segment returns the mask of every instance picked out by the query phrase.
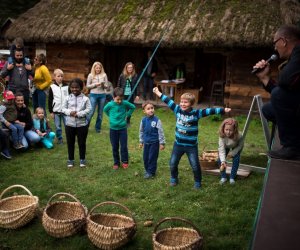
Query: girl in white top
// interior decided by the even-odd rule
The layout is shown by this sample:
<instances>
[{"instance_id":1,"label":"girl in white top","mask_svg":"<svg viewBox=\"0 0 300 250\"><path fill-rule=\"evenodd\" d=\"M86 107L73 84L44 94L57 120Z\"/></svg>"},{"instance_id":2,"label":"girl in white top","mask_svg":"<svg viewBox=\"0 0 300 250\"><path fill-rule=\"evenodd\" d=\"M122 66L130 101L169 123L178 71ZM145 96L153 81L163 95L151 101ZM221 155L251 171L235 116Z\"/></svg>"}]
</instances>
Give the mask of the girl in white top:
<instances>
[{"instance_id":1,"label":"girl in white top","mask_svg":"<svg viewBox=\"0 0 300 250\"><path fill-rule=\"evenodd\" d=\"M238 130L238 123L235 119L231 118L226 118L222 123L219 129L219 149L218 147L219 154L219 158L221 177L220 183L223 184L227 181L226 170L227 165L226 161L226 157L228 158L232 158L232 167L230 177L230 184L235 184L235 179L239 165L240 159L240 154L244 145L244 140L242 134Z\"/></svg>"},{"instance_id":2,"label":"girl in white top","mask_svg":"<svg viewBox=\"0 0 300 250\"><path fill-rule=\"evenodd\" d=\"M93 66L92 66L90 74L88 75L86 88L87 87L90 91L89 97L91 103L92 109L90 113L87 117L89 124L94 114L97 105L98 107L98 112L96 120L95 129L97 133L101 133L101 127L103 115L103 110L106 98L106 91L108 79L103 67L103 65L99 62L94 62Z\"/></svg>"}]
</instances>

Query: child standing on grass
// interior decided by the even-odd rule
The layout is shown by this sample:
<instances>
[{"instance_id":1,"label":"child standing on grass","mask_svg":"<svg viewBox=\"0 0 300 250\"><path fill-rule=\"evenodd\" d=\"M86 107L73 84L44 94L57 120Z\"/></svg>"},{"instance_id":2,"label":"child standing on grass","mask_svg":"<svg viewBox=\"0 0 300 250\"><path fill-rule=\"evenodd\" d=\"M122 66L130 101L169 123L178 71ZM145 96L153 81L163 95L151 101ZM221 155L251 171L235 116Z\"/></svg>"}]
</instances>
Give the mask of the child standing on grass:
<instances>
[{"instance_id":1,"label":"child standing on grass","mask_svg":"<svg viewBox=\"0 0 300 250\"><path fill-rule=\"evenodd\" d=\"M3 95L4 99L0 106L0 120L4 126L4 127L9 129L10 130L13 143L13 148L18 149L24 148L24 144L23 146L22 141L24 134L24 126L20 125L21 124L16 123L18 114L16 106L14 101L15 97L12 91L5 91Z\"/></svg>"},{"instance_id":2,"label":"child standing on grass","mask_svg":"<svg viewBox=\"0 0 300 250\"><path fill-rule=\"evenodd\" d=\"M239 165L240 159L240 154L244 145L244 140L242 134L238 130L238 123L235 119L231 118L227 118L221 123L219 130L219 149L218 147L219 154L219 158L221 177L220 184L224 184L227 180L226 171L227 164L226 163L226 158L232 158L232 167L230 177L230 184L234 184Z\"/></svg>"},{"instance_id":3,"label":"child standing on grass","mask_svg":"<svg viewBox=\"0 0 300 250\"><path fill-rule=\"evenodd\" d=\"M141 120L139 132L139 143L140 141L139 147L142 148L144 147L143 156L145 172L144 178L147 179L152 178L156 175L157 165L157 161L159 153L159 150L163 150L165 147L165 139L162 124L159 118L154 115L154 106L151 102L147 101L142 104L143 113L145 113L145 117Z\"/></svg>"},{"instance_id":4,"label":"child standing on grass","mask_svg":"<svg viewBox=\"0 0 300 250\"><path fill-rule=\"evenodd\" d=\"M114 89L113 96L113 100L106 104L104 108L105 114L109 117L110 127L110 139L112 147L114 163L113 168L116 171L119 167L120 163L119 144L121 147L121 156L122 166L124 169L128 168L128 153L127 140L128 142L127 133L127 122L128 118L130 118L132 114L135 109L135 105L127 101L123 100L124 96L124 92L122 88L118 87Z\"/></svg>"},{"instance_id":5,"label":"child standing on grass","mask_svg":"<svg viewBox=\"0 0 300 250\"><path fill-rule=\"evenodd\" d=\"M201 186L202 177L199 159L198 156L198 122L200 118L211 115L216 114L224 114L224 112L230 112L231 108L218 108L196 109L192 107L195 102L195 96L190 93L185 93L181 96L180 105L175 104L173 100L166 96L161 93L157 87L152 90L159 98L167 104L170 109L174 112L176 117L176 121L175 140L171 157L170 162L170 169L171 173L170 184L171 186L175 186L179 183L178 174L178 165L181 158L183 154L187 154L189 161L193 171L194 177L194 188L199 189Z\"/></svg>"},{"instance_id":6,"label":"child standing on grass","mask_svg":"<svg viewBox=\"0 0 300 250\"><path fill-rule=\"evenodd\" d=\"M54 72L54 81L51 85L49 90L48 107L50 115L54 120L54 125L55 123L57 141L58 145L63 143L62 130L62 122L64 126L65 124L65 117L63 113L62 112L62 106L65 99L69 94L69 89L68 85L63 83L63 71L60 69L55 69Z\"/></svg>"},{"instance_id":7,"label":"child standing on grass","mask_svg":"<svg viewBox=\"0 0 300 250\"><path fill-rule=\"evenodd\" d=\"M80 167L86 167L86 161L85 157L86 153L86 141L88 133L88 119L87 117L91 110L91 104L89 98L85 96L82 92L83 88L83 82L80 78L76 78L71 81L69 85L71 93L69 96L67 96L63 104L62 111L66 116L66 124L65 129L67 141L68 149L68 156L67 167L74 167L74 159L75 141L77 136L78 145L79 149L80 161Z\"/></svg>"},{"instance_id":8,"label":"child standing on grass","mask_svg":"<svg viewBox=\"0 0 300 250\"><path fill-rule=\"evenodd\" d=\"M55 133L51 131L48 121L45 117L45 113L43 108L39 107L37 108L36 109L35 114L33 117L33 125L35 132L39 135L41 139L40 140L44 146L48 149L52 149L53 147L53 141L55 137Z\"/></svg>"}]
</instances>

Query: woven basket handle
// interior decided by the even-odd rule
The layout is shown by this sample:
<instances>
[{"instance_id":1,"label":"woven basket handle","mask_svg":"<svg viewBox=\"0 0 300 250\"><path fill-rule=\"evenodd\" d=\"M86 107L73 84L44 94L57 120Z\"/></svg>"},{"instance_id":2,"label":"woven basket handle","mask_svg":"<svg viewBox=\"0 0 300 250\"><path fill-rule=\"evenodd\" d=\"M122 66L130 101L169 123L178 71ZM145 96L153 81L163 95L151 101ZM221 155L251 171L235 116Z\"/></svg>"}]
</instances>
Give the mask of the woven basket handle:
<instances>
[{"instance_id":1,"label":"woven basket handle","mask_svg":"<svg viewBox=\"0 0 300 250\"><path fill-rule=\"evenodd\" d=\"M31 192L25 187L21 185L20 185L16 184L18 185L13 185L7 188L1 193L0 198L1 200L2 198L2 196L8 191L16 187L19 187L23 189L31 196L33 196Z\"/></svg>"},{"instance_id":2,"label":"woven basket handle","mask_svg":"<svg viewBox=\"0 0 300 250\"><path fill-rule=\"evenodd\" d=\"M96 205L92 208L88 214L88 216L91 215L94 210L98 207L108 205L115 205L120 207L126 211L130 216L133 220L135 224L136 222L132 214L129 209L125 206L119 203L110 201L105 201L107 202L103 202Z\"/></svg>"},{"instance_id":3,"label":"woven basket handle","mask_svg":"<svg viewBox=\"0 0 300 250\"><path fill-rule=\"evenodd\" d=\"M74 196L68 193L66 193L60 192L62 193L57 193L52 196L49 200L47 204L48 207L48 205L52 200L54 197L61 195L68 196L70 198L71 198L80 204L81 209L82 208L85 218L86 216L86 209L85 211L84 207L80 201Z\"/></svg>"},{"instance_id":4,"label":"woven basket handle","mask_svg":"<svg viewBox=\"0 0 300 250\"><path fill-rule=\"evenodd\" d=\"M198 228L189 220L178 217L167 217L159 221L155 227L154 228L153 233L157 233L156 232L159 226L163 223L167 221L180 221L190 225L192 228L196 230L200 238L201 237L202 237L200 232Z\"/></svg>"}]
</instances>

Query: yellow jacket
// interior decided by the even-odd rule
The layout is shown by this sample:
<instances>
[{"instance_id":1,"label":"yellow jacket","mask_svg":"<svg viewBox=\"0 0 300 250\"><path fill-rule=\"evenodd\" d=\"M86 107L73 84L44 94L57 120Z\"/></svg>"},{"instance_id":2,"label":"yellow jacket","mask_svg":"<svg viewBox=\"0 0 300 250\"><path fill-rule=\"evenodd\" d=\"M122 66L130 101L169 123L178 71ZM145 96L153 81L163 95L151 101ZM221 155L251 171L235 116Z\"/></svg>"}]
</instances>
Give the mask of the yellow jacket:
<instances>
[{"instance_id":1,"label":"yellow jacket","mask_svg":"<svg viewBox=\"0 0 300 250\"><path fill-rule=\"evenodd\" d=\"M35 69L34 79L33 79L35 87L38 89L43 90L47 88L51 85L52 81L52 79L50 73L48 69L45 65L42 65Z\"/></svg>"}]
</instances>

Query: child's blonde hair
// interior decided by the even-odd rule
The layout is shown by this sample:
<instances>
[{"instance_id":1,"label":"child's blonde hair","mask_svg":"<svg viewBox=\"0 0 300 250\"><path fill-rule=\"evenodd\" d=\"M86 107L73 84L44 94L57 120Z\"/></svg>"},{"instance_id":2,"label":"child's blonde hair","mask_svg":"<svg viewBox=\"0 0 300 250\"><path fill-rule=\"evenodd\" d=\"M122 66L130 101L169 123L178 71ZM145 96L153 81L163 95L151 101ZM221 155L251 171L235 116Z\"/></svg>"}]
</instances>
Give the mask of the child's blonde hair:
<instances>
[{"instance_id":1,"label":"child's blonde hair","mask_svg":"<svg viewBox=\"0 0 300 250\"><path fill-rule=\"evenodd\" d=\"M195 95L191 93L185 93L181 95L181 99L185 99L189 101L191 105L191 106L195 104Z\"/></svg>"},{"instance_id":2,"label":"child's blonde hair","mask_svg":"<svg viewBox=\"0 0 300 250\"><path fill-rule=\"evenodd\" d=\"M37 115L39 111L43 111L44 115L45 114L44 109L40 107L37 107L35 111L36 116Z\"/></svg>"},{"instance_id":3,"label":"child's blonde hair","mask_svg":"<svg viewBox=\"0 0 300 250\"><path fill-rule=\"evenodd\" d=\"M55 69L53 74L55 75L53 76L57 76L59 74L63 75L64 74L62 70L60 69Z\"/></svg>"},{"instance_id":4,"label":"child's blonde hair","mask_svg":"<svg viewBox=\"0 0 300 250\"><path fill-rule=\"evenodd\" d=\"M238 127L238 123L235 119L231 118L228 118L224 120L221 124L219 128L219 136L222 138L226 137L225 133L224 132L225 125L229 125L233 126L233 135L231 139L236 140L238 139L239 134Z\"/></svg>"}]
</instances>

